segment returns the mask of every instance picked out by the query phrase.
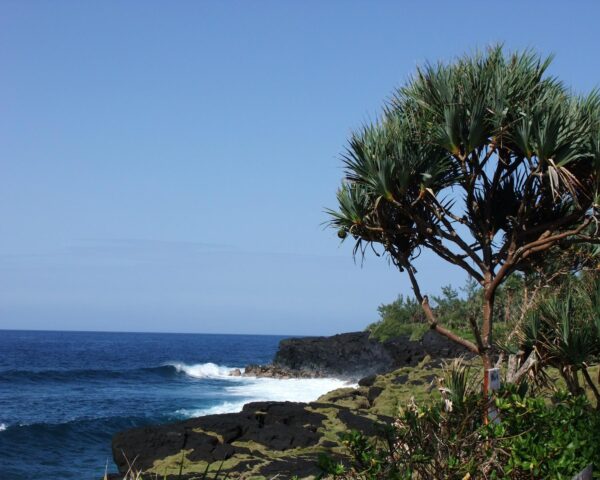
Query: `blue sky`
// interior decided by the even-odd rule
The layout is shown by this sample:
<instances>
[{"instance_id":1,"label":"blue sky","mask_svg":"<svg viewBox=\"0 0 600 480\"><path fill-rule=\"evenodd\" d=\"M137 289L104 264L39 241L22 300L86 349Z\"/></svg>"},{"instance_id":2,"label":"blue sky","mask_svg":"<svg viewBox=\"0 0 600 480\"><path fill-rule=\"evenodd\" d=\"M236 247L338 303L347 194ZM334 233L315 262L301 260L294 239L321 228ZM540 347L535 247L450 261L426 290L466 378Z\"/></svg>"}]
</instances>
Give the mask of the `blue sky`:
<instances>
[{"instance_id":1,"label":"blue sky","mask_svg":"<svg viewBox=\"0 0 600 480\"><path fill-rule=\"evenodd\" d=\"M342 175L340 155L350 131L375 117L388 94L426 60L446 59L501 41L510 49L533 47L541 52L557 54L551 71L578 91L586 92L600 84L598 28L600 5L596 2L483 2L224 1L0 1L0 328L303 334L326 334L361 329L377 318L376 306L409 291L408 280L381 259L369 256L362 268L351 259L351 245L340 246L334 231L323 230L324 208L335 205L335 191ZM463 273L426 254L418 265L423 290L436 294L444 283L462 284Z\"/></svg>"}]
</instances>

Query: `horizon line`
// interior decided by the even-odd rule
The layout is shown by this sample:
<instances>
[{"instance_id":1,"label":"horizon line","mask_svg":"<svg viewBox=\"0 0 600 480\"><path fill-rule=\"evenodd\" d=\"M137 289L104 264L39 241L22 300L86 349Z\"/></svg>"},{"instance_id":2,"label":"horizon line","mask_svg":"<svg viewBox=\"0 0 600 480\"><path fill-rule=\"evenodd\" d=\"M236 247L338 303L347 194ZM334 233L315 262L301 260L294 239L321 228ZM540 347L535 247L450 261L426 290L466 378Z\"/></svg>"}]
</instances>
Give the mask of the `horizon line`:
<instances>
[{"instance_id":1,"label":"horizon line","mask_svg":"<svg viewBox=\"0 0 600 480\"><path fill-rule=\"evenodd\" d=\"M176 332L154 331L132 331L98 330L77 330L45 329L26 329L4 328L0 328L0 332L39 332L76 333L100 333L123 334L155 334L178 335L206 335L253 336L266 336L289 337L307 337L312 335L292 334L273 334L251 333L215 333L193 332ZM314 335L315 336L328 336L326 335Z\"/></svg>"}]
</instances>

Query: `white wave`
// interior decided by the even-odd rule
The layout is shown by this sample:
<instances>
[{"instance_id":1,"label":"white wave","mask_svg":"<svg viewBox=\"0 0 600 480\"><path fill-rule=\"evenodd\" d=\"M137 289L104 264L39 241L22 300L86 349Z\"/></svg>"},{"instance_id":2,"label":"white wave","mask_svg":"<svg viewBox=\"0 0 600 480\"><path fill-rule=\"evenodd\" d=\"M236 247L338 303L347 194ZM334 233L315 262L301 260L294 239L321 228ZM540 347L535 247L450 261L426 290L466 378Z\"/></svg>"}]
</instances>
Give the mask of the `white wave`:
<instances>
[{"instance_id":1,"label":"white wave","mask_svg":"<svg viewBox=\"0 0 600 480\"><path fill-rule=\"evenodd\" d=\"M226 387L225 391L230 395L238 397L244 397L250 399L249 401L289 401L306 402L313 401L322 395L332 390L339 388L353 386L350 382L333 378L291 379L255 378L251 378L248 384Z\"/></svg>"},{"instance_id":2,"label":"white wave","mask_svg":"<svg viewBox=\"0 0 600 480\"><path fill-rule=\"evenodd\" d=\"M331 378L297 379L282 379L247 377L228 377L238 379L237 384L225 387L224 392L225 396L238 398L240 401L226 401L221 404L203 409L179 410L177 413L186 417L195 417L204 415L239 412L245 403L261 401L284 401L307 402L314 401L324 394L332 390L344 387L356 387L356 385L343 380Z\"/></svg>"},{"instance_id":3,"label":"white wave","mask_svg":"<svg viewBox=\"0 0 600 480\"><path fill-rule=\"evenodd\" d=\"M3 431L5 431L7 429L7 425L3 423L0 423L0 432Z\"/></svg>"},{"instance_id":4,"label":"white wave","mask_svg":"<svg viewBox=\"0 0 600 480\"><path fill-rule=\"evenodd\" d=\"M246 402L242 401L238 402L227 402L210 407L199 409L181 409L176 411L176 413L186 418L192 418L207 415L230 413L238 412L242 410L243 406Z\"/></svg>"},{"instance_id":5,"label":"white wave","mask_svg":"<svg viewBox=\"0 0 600 480\"><path fill-rule=\"evenodd\" d=\"M234 379L240 377L233 377L229 374L236 369L211 363L207 363L191 365L187 365L183 363L168 364L172 366L179 372L184 373L189 376L195 378L229 379ZM243 368L239 370L243 372Z\"/></svg>"}]
</instances>

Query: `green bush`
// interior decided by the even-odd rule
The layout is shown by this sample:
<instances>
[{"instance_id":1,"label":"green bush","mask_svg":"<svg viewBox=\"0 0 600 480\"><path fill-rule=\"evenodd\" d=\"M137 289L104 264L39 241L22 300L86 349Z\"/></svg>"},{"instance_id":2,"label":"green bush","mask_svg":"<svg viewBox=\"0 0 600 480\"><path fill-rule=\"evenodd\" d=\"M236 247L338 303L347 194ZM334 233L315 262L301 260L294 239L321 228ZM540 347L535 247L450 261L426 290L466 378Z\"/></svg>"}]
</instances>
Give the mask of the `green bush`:
<instances>
[{"instance_id":1,"label":"green bush","mask_svg":"<svg viewBox=\"0 0 600 480\"><path fill-rule=\"evenodd\" d=\"M562 394L552 400L525 396L514 387L502 392L495 403L501 422L484 425L482 421L484 405L480 396L470 393L459 403L449 401L452 396L450 390L442 401L426 407L409 406L400 413L393 427L386 436L375 439L369 439L355 432L344 437L352 461L343 467L339 463L326 473L336 478L375 480L380 479L454 479L458 480L471 479L570 479L591 463L600 468L600 412L591 408L586 398Z\"/></svg>"},{"instance_id":2,"label":"green bush","mask_svg":"<svg viewBox=\"0 0 600 480\"><path fill-rule=\"evenodd\" d=\"M497 440L497 449L503 450L504 475L497 478L535 478L570 479L590 463L600 469L600 412L591 409L587 399L582 396L576 397L564 394L554 399L555 403L549 406L542 398L522 398L513 394L495 401L502 420L499 424L490 425L487 432L489 438Z\"/></svg>"},{"instance_id":3,"label":"green bush","mask_svg":"<svg viewBox=\"0 0 600 480\"><path fill-rule=\"evenodd\" d=\"M421 335L427 328L427 326L421 306L415 299L407 296L399 295L395 301L389 304L383 304L378 307L378 311L380 320L370 325L368 329L373 337L383 341L398 336L412 336L414 331L421 331Z\"/></svg>"},{"instance_id":4,"label":"green bush","mask_svg":"<svg viewBox=\"0 0 600 480\"><path fill-rule=\"evenodd\" d=\"M441 294L432 296L432 305L436 316L444 326L452 329L468 340L474 340L469 322L469 318L479 319L482 302L482 289L470 278L464 286L457 290L450 285L442 287ZM421 306L417 300L409 296L399 295L396 300L388 304L381 304L378 308L379 320L369 325L367 329L373 337L382 341L399 336L409 336L413 340L419 339L429 327ZM505 286L499 289L496 295L497 299L496 320L496 334L501 334L508 328L507 324L511 318L516 317L523 299L523 278L515 274L508 279Z\"/></svg>"}]
</instances>

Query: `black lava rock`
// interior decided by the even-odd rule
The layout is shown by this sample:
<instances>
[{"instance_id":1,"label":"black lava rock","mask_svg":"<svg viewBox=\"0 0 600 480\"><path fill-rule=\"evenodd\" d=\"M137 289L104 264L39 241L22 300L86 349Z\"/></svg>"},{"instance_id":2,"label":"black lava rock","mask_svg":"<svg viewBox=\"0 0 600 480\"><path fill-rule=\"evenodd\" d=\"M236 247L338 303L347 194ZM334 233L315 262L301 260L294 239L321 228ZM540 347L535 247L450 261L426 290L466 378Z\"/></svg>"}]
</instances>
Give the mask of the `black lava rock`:
<instances>
[{"instance_id":1,"label":"black lava rock","mask_svg":"<svg viewBox=\"0 0 600 480\"><path fill-rule=\"evenodd\" d=\"M399 337L383 342L370 338L368 331L341 334L328 337L310 337L285 339L281 341L273 363L274 367L299 372L317 372L322 375L356 379L363 377L361 386L369 386L371 375L387 372L401 367L418 365L428 354L432 359L443 358L452 358L468 354L467 350L429 329L421 340L413 341L406 337Z\"/></svg>"},{"instance_id":2,"label":"black lava rock","mask_svg":"<svg viewBox=\"0 0 600 480\"><path fill-rule=\"evenodd\" d=\"M129 463L135 459L135 467L143 471L152 467L155 461L181 454L182 449L186 451L185 461L219 463L236 455L245 455L245 460L229 471L235 477L254 466L260 469L261 476L271 476L276 473L282 478L291 478L294 474L302 477L318 474L317 455L300 457L294 454L300 448L312 447L323 440L322 446L333 444L322 438L321 428L326 416L313 410L321 408L334 409L338 418L346 424L348 429L358 429L369 435L380 429L378 421L358 415L346 407L331 404L286 402L254 402L244 406L242 412L207 416L170 424L132 429L116 434L112 443L113 457L122 477L127 472ZM288 457L275 455L268 463L259 451L246 448L249 443L259 443L271 452L292 452ZM183 474L182 479L197 478L197 474ZM390 418L382 417L379 421L390 422Z\"/></svg>"}]
</instances>

